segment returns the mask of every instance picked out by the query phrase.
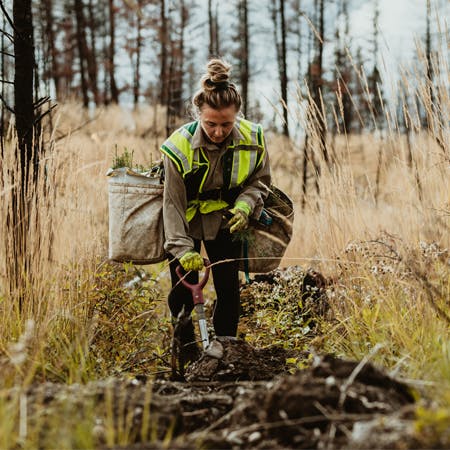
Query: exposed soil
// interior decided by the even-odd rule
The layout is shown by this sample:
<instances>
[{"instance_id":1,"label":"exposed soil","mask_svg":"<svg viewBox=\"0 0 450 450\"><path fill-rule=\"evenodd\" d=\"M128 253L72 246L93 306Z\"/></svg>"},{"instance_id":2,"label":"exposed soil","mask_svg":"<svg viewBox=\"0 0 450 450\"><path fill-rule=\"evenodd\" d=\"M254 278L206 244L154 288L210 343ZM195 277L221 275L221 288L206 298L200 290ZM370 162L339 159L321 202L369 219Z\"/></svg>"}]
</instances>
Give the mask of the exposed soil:
<instances>
[{"instance_id":1,"label":"exposed soil","mask_svg":"<svg viewBox=\"0 0 450 450\"><path fill-rule=\"evenodd\" d=\"M206 355L190 367L186 374L188 381L148 380L144 378L128 380L114 379L89 384L68 386L48 383L31 387L27 393L29 405L45 404L46 408L57 407L58 403L70 401L77 405L94 404L99 414L95 432L98 439L98 447L105 448L104 423L107 405L112 406L114 419L118 424L126 418L130 435L136 444L131 448L142 449L168 448L162 441L170 434L173 438L170 448L252 449L347 448L417 448L412 431L412 407L414 400L409 388L371 365L341 360L330 356L315 359L311 367L293 374L285 373L286 351L278 348L255 350L242 340L222 341L223 355L221 360ZM376 445L367 447L374 429L378 429ZM395 429L395 433L385 431L388 426Z\"/></svg>"},{"instance_id":2,"label":"exposed soil","mask_svg":"<svg viewBox=\"0 0 450 450\"><path fill-rule=\"evenodd\" d=\"M409 388L367 362L347 361L328 355L314 356L305 352L294 352L275 346L258 349L241 339L223 339L214 341L214 352L203 355L186 369L183 382L164 379L150 379L143 375L130 379L114 378L85 385L62 385L49 383L31 386L27 393L28 413L31 419L44 405L47 412L51 407L81 415L86 408L94 408L97 419L94 428L98 448L107 449L107 423L112 421L117 429L125 428L132 446L114 448L157 449L371 449L402 449L425 448L414 439L414 398ZM292 290L293 283L301 295L303 308L313 317L327 313L324 277L314 272L303 273L298 269L292 268L287 271L275 271L271 276L255 280L254 285L243 292L244 304L255 305L255 295L266 295L263 300L277 298L269 293L271 288ZM289 359L307 368L295 372ZM289 314L298 315L298 303L293 302ZM286 307L273 303L272 308ZM248 307L244 314L252 314ZM315 325L311 322L311 329L315 331ZM280 298L287 297L284 291Z\"/></svg>"}]
</instances>

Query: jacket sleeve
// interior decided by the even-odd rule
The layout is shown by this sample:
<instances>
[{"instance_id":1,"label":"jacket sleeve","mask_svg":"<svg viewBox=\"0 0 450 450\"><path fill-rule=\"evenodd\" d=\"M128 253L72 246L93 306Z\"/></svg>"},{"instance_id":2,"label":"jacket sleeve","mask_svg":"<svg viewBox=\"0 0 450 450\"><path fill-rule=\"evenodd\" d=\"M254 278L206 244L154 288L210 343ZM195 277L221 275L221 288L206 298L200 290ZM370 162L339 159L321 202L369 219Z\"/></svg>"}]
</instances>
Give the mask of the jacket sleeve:
<instances>
[{"instance_id":1,"label":"jacket sleeve","mask_svg":"<svg viewBox=\"0 0 450 450\"><path fill-rule=\"evenodd\" d=\"M258 220L264 205L264 200L268 197L271 181L270 166L266 143L264 142L265 151L261 163L249 178L244 182L243 189L235 201L243 201L249 205L251 209L250 216Z\"/></svg>"},{"instance_id":2,"label":"jacket sleeve","mask_svg":"<svg viewBox=\"0 0 450 450\"><path fill-rule=\"evenodd\" d=\"M186 217L187 200L186 195L186 191L183 179L172 161L164 154L165 185L163 199L163 215L165 235L165 250L172 255L179 259L186 251L191 251L194 247L193 239L188 236L189 226Z\"/></svg>"}]
</instances>

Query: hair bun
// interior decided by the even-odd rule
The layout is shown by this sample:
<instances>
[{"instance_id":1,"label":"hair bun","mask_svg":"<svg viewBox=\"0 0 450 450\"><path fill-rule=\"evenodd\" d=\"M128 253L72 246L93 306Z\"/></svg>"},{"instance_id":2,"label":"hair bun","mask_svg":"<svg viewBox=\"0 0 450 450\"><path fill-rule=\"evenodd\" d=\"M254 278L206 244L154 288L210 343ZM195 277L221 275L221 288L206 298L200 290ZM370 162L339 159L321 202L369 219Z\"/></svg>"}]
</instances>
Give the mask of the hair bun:
<instances>
[{"instance_id":1,"label":"hair bun","mask_svg":"<svg viewBox=\"0 0 450 450\"><path fill-rule=\"evenodd\" d=\"M220 59L211 59L208 63L206 68L207 72L202 78L202 88L207 91L218 89L223 89L228 87L230 78L231 68L230 64Z\"/></svg>"}]
</instances>

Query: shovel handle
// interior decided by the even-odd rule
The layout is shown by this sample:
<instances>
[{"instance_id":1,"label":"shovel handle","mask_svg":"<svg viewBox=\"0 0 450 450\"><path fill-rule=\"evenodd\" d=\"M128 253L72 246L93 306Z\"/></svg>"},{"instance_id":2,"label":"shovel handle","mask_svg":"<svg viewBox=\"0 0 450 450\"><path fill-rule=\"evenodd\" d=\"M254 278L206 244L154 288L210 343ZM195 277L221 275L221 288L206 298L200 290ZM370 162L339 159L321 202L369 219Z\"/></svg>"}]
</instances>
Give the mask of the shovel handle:
<instances>
[{"instance_id":1,"label":"shovel handle","mask_svg":"<svg viewBox=\"0 0 450 450\"><path fill-rule=\"evenodd\" d=\"M176 266L176 272L181 281L183 285L191 291L193 298L194 304L202 304L204 303L202 290L208 280L210 271L210 261L205 258L204 261L205 267L205 271L202 279L196 284L191 284L185 280L182 271L181 265Z\"/></svg>"}]
</instances>

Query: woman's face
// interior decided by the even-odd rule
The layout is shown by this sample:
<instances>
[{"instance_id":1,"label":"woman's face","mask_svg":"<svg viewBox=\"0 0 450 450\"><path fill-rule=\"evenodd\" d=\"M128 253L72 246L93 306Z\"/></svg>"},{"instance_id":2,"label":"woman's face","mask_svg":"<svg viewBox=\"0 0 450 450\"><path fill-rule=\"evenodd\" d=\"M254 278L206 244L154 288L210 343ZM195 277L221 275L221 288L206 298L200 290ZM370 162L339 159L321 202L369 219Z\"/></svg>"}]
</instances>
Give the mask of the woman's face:
<instances>
[{"instance_id":1,"label":"woman's face","mask_svg":"<svg viewBox=\"0 0 450 450\"><path fill-rule=\"evenodd\" d=\"M200 108L200 122L203 130L212 143L218 144L222 143L228 137L232 130L236 119L237 111L234 105L220 109L215 109L205 104Z\"/></svg>"}]
</instances>

